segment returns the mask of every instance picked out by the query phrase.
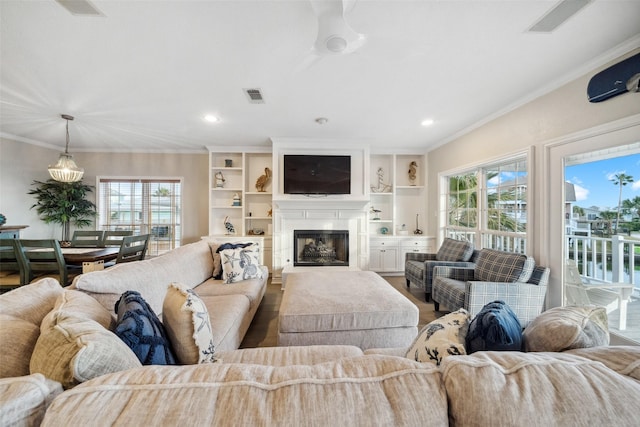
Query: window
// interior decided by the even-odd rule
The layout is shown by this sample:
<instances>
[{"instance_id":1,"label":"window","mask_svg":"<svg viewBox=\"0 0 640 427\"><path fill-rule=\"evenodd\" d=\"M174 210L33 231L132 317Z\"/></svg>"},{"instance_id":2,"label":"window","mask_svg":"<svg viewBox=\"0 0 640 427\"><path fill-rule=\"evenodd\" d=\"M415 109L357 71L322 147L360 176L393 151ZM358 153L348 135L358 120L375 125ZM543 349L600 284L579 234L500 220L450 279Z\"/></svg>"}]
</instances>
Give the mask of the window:
<instances>
[{"instance_id":1,"label":"window","mask_svg":"<svg viewBox=\"0 0 640 427\"><path fill-rule=\"evenodd\" d=\"M99 230L131 230L136 234L152 234L149 244L148 254L152 256L158 255L180 246L181 232L181 179L107 178L98 178L98 196Z\"/></svg>"},{"instance_id":2,"label":"window","mask_svg":"<svg viewBox=\"0 0 640 427\"><path fill-rule=\"evenodd\" d=\"M445 176L444 188L446 193L442 199L446 214L442 216L447 221L444 225L444 234L448 237L469 240L478 248L484 247L526 253L527 231L527 193L528 179L526 155L516 158L488 165L483 165L459 174Z\"/></svg>"}]
</instances>

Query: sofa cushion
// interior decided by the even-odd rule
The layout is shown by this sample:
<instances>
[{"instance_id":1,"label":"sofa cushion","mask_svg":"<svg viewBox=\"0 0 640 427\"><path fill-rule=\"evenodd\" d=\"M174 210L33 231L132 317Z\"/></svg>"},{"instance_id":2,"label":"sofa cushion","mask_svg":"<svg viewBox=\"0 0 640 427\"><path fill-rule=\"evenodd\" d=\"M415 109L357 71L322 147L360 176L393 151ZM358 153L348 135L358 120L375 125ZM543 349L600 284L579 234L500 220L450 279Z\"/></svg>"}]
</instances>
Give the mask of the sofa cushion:
<instances>
[{"instance_id":1,"label":"sofa cushion","mask_svg":"<svg viewBox=\"0 0 640 427\"><path fill-rule=\"evenodd\" d=\"M63 391L61 384L52 380L45 378L41 373L13 378L0 379L0 396L2 396L2 401L0 404L0 419L3 426L39 426L43 420L46 410L54 398Z\"/></svg>"},{"instance_id":2,"label":"sofa cushion","mask_svg":"<svg viewBox=\"0 0 640 427\"><path fill-rule=\"evenodd\" d=\"M465 347L465 338L469 324L469 315L467 311L463 309L459 309L431 322L422 328L419 334L406 353L406 357L421 362L432 362L439 366L443 359L452 355L462 355L466 354Z\"/></svg>"},{"instance_id":3,"label":"sofa cushion","mask_svg":"<svg viewBox=\"0 0 640 427\"><path fill-rule=\"evenodd\" d=\"M119 300L122 293L131 290L139 292L148 303L156 314L160 315L165 295L169 284L173 282L179 282L191 287L195 287L211 277L213 270L213 260L208 241L201 240L174 249L167 253L157 257L135 262L123 263L102 271L97 271L77 276L71 287L92 294L108 310L113 313L115 302Z\"/></svg>"},{"instance_id":4,"label":"sofa cushion","mask_svg":"<svg viewBox=\"0 0 640 427\"><path fill-rule=\"evenodd\" d=\"M163 324L176 356L177 361L182 364L191 364L215 362L213 337L211 324L207 308L198 295L191 289L181 284L172 283L169 287L163 306Z\"/></svg>"},{"instance_id":5,"label":"sofa cushion","mask_svg":"<svg viewBox=\"0 0 640 427\"><path fill-rule=\"evenodd\" d=\"M565 353L578 356L602 363L610 369L618 373L635 379L640 381L640 346L602 346L569 350Z\"/></svg>"},{"instance_id":6,"label":"sofa cushion","mask_svg":"<svg viewBox=\"0 0 640 427\"><path fill-rule=\"evenodd\" d=\"M258 244L252 244L248 246L231 249L225 249L220 252L222 259L223 281L226 283L232 283L244 280L253 279L262 277L262 270L259 263L260 257L259 253L260 249Z\"/></svg>"},{"instance_id":7,"label":"sofa cushion","mask_svg":"<svg viewBox=\"0 0 640 427\"><path fill-rule=\"evenodd\" d=\"M128 291L123 293L120 300L116 302L115 309L118 316L115 334L132 350L143 365L156 364L175 364L176 360L164 327L149 305L139 293L134 291Z\"/></svg>"},{"instance_id":8,"label":"sofa cushion","mask_svg":"<svg viewBox=\"0 0 640 427\"><path fill-rule=\"evenodd\" d=\"M57 280L50 278L44 278L28 285L22 286L8 292L0 295L0 314L11 315L39 326L45 316L52 310L55 305L57 298L63 293L63 289Z\"/></svg>"},{"instance_id":9,"label":"sofa cushion","mask_svg":"<svg viewBox=\"0 0 640 427\"><path fill-rule=\"evenodd\" d=\"M81 292L70 290L66 290L59 298L53 310L44 319L41 326L41 332L30 360L30 373L41 373L47 377L61 383L65 389L89 379L108 373L142 366L134 353L114 334L105 327L111 320L106 320L108 313L103 307L89 296ZM84 305L84 310L77 309Z\"/></svg>"},{"instance_id":10,"label":"sofa cushion","mask_svg":"<svg viewBox=\"0 0 640 427\"><path fill-rule=\"evenodd\" d=\"M211 324L215 350L216 352L234 350L238 348L242 340L244 332L249 325L250 319L245 318L250 309L249 299L243 295L232 295L210 296L200 296L208 310Z\"/></svg>"},{"instance_id":11,"label":"sofa cushion","mask_svg":"<svg viewBox=\"0 0 640 427\"><path fill-rule=\"evenodd\" d=\"M531 276L535 265L534 259L523 254L487 249L482 249L479 254L474 273L474 280L478 281L497 282L527 282Z\"/></svg>"},{"instance_id":12,"label":"sofa cushion","mask_svg":"<svg viewBox=\"0 0 640 427\"><path fill-rule=\"evenodd\" d=\"M605 308L594 306L568 306L552 308L540 314L526 327L523 334L525 351L563 351L571 349L609 345L608 319Z\"/></svg>"},{"instance_id":13,"label":"sofa cushion","mask_svg":"<svg viewBox=\"0 0 640 427\"><path fill-rule=\"evenodd\" d=\"M347 357L363 356L363 352L359 347L348 345L310 345L308 346L264 347L243 349L225 352L217 355L221 363L235 363L256 364L272 366L307 365L312 365L336 360Z\"/></svg>"},{"instance_id":14,"label":"sofa cushion","mask_svg":"<svg viewBox=\"0 0 640 427\"><path fill-rule=\"evenodd\" d=\"M452 261L450 262L468 261L473 253L473 246L471 242L453 239L449 238L445 238L436 255L436 260L441 261Z\"/></svg>"},{"instance_id":15,"label":"sofa cushion","mask_svg":"<svg viewBox=\"0 0 640 427\"><path fill-rule=\"evenodd\" d=\"M200 297L209 296L236 295L235 294L246 296L249 300L251 308L254 309L261 301L264 295L268 273L267 267L261 265L262 273L262 278L250 279L230 284L224 284L221 280L209 279L193 289Z\"/></svg>"},{"instance_id":16,"label":"sofa cushion","mask_svg":"<svg viewBox=\"0 0 640 427\"><path fill-rule=\"evenodd\" d=\"M448 396L450 425L467 425L482 426L497 425L514 426L527 424L557 426L636 425L638 417L637 403L640 399L640 382L614 372L601 363L565 353L479 352L467 356L447 358L441 365L444 386Z\"/></svg>"},{"instance_id":17,"label":"sofa cushion","mask_svg":"<svg viewBox=\"0 0 640 427\"><path fill-rule=\"evenodd\" d=\"M486 304L470 323L468 332L466 338L466 349L468 354L478 351L520 351L522 347L522 328L517 316L509 306L503 301L495 301Z\"/></svg>"},{"instance_id":18,"label":"sofa cushion","mask_svg":"<svg viewBox=\"0 0 640 427\"><path fill-rule=\"evenodd\" d=\"M187 366L151 366L98 378L58 397L49 408L45 417L45 425L91 425L97 418L103 425L125 424L148 426L166 424L185 426L233 425L244 426L307 426L328 425L341 426L400 425L441 426L447 424L447 398L438 368L430 364L421 364L399 357L361 356L308 366L295 365L280 367L239 364L203 364Z\"/></svg>"}]
</instances>

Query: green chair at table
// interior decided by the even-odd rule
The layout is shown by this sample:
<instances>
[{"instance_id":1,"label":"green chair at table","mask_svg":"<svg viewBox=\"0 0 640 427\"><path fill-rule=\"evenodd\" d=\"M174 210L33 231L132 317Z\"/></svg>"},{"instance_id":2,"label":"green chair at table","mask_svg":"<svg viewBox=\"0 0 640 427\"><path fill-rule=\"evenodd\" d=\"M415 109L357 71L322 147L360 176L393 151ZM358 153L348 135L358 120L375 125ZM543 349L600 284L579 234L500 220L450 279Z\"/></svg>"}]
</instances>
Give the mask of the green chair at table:
<instances>
[{"instance_id":1,"label":"green chair at table","mask_svg":"<svg viewBox=\"0 0 640 427\"><path fill-rule=\"evenodd\" d=\"M116 260L116 264L121 263L144 260L148 247L148 243L151 235L149 233L145 235L127 236L123 238L119 254Z\"/></svg>"},{"instance_id":2,"label":"green chair at table","mask_svg":"<svg viewBox=\"0 0 640 427\"><path fill-rule=\"evenodd\" d=\"M13 243L20 271L20 281L22 286L30 283L35 279L46 277L53 277L57 279L63 287L68 285L69 281L67 267L58 241L54 239L14 239Z\"/></svg>"},{"instance_id":3,"label":"green chair at table","mask_svg":"<svg viewBox=\"0 0 640 427\"><path fill-rule=\"evenodd\" d=\"M122 241L124 237L133 235L133 231L129 230L107 230L104 232L103 245L106 246L116 246L120 247L122 245Z\"/></svg>"},{"instance_id":4,"label":"green chair at table","mask_svg":"<svg viewBox=\"0 0 640 427\"><path fill-rule=\"evenodd\" d=\"M105 231L101 230L97 230L85 231L75 230L71 240L71 247L104 247Z\"/></svg>"}]
</instances>

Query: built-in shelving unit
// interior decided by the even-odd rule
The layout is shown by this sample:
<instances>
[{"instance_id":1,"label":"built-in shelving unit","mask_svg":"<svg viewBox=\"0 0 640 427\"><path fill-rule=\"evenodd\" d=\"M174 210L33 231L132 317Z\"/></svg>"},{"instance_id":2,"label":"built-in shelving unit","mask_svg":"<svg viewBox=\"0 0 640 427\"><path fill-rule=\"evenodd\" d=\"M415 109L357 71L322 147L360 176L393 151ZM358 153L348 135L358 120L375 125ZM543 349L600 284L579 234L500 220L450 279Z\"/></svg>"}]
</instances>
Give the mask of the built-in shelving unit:
<instances>
[{"instance_id":1,"label":"built-in shelving unit","mask_svg":"<svg viewBox=\"0 0 640 427\"><path fill-rule=\"evenodd\" d=\"M238 151L229 151L227 147L223 149L219 147L208 147L209 154L209 236L260 236L264 238L264 257L265 263L271 271L272 245L271 240L272 220L272 176L267 182L263 191L258 191L256 184L259 177L265 174L265 168L272 168L272 155L269 147L239 147ZM225 226L225 219L233 225L234 232L230 233ZM224 180L220 181L220 173Z\"/></svg>"},{"instance_id":2,"label":"built-in shelving unit","mask_svg":"<svg viewBox=\"0 0 640 427\"><path fill-rule=\"evenodd\" d=\"M424 226L426 207L425 180L426 174L424 169L425 157L421 154L379 154L375 153L370 155L370 178L369 247L370 251L369 268L382 274L401 274L404 270L404 260L407 252L430 252L434 250L435 241L433 237L415 233L417 214L421 231ZM410 179L411 162L415 162L415 179Z\"/></svg>"},{"instance_id":3,"label":"built-in shelving unit","mask_svg":"<svg viewBox=\"0 0 640 427\"><path fill-rule=\"evenodd\" d=\"M425 207L424 180L424 155L399 154L371 154L370 159L370 204L371 208L369 224L369 233L373 236L411 235L416 229L416 218L424 220ZM409 169L412 162L417 164L415 180L411 181L409 177Z\"/></svg>"}]
</instances>

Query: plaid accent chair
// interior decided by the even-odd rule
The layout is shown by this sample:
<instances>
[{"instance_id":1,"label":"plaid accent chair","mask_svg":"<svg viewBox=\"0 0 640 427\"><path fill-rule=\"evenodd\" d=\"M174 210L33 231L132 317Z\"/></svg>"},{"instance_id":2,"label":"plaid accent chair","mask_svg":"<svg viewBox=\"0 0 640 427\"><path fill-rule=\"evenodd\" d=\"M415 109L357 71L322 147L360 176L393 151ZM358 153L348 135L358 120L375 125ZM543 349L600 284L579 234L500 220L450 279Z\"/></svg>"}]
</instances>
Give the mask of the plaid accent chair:
<instances>
[{"instance_id":1,"label":"plaid accent chair","mask_svg":"<svg viewBox=\"0 0 640 427\"><path fill-rule=\"evenodd\" d=\"M435 310L438 311L440 304L453 311L464 307L473 318L487 303L496 300L501 300L508 304L516 314L524 327L542 312L546 295L546 291L550 272L549 268L536 266L533 258L520 254L489 249L481 249L479 253L475 266L466 268L439 266L434 269L433 296Z\"/></svg>"},{"instance_id":2,"label":"plaid accent chair","mask_svg":"<svg viewBox=\"0 0 640 427\"><path fill-rule=\"evenodd\" d=\"M405 257L405 276L407 288L412 284L423 289L425 293L425 300L429 303L432 290L433 269L437 266L473 267L478 251L474 251L473 246L470 242L445 238L440 248L436 254L408 252Z\"/></svg>"}]
</instances>

